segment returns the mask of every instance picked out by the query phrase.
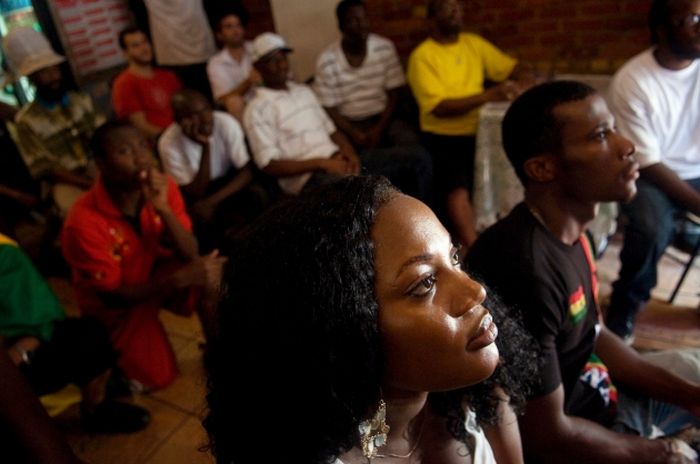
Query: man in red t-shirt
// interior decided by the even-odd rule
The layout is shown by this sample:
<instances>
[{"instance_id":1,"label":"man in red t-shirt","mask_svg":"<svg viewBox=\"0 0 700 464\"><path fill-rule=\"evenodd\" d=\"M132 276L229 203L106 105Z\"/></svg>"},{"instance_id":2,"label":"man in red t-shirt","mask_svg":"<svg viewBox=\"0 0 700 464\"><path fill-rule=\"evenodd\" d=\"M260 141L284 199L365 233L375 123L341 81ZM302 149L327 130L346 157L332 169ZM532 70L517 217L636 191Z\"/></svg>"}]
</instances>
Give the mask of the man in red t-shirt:
<instances>
[{"instance_id":1,"label":"man in red t-shirt","mask_svg":"<svg viewBox=\"0 0 700 464\"><path fill-rule=\"evenodd\" d=\"M174 93L183 87L174 72L152 66L153 53L149 38L141 31L133 26L122 31L119 36L119 42L128 61L128 67L117 76L114 82L112 92L112 103L117 116L121 119L127 119L136 127L149 137L154 139L174 121L173 114L170 104L170 99Z\"/></svg>"},{"instance_id":2,"label":"man in red t-shirt","mask_svg":"<svg viewBox=\"0 0 700 464\"><path fill-rule=\"evenodd\" d=\"M165 307L179 314L188 314L194 309L198 309L206 332L212 327L207 316L212 307L224 258L218 257L217 251L205 256L199 256L197 242L191 232L191 222L176 183L158 170L150 145L142 133L126 122L110 122L98 128L93 138L93 151L100 174L94 186L76 202L65 221L62 237L63 254L70 265L80 313L97 317L108 327L114 347L120 352L119 364L129 378L136 380L149 389L164 387L174 380L178 372L172 349L158 317L159 309Z\"/></svg>"}]
</instances>

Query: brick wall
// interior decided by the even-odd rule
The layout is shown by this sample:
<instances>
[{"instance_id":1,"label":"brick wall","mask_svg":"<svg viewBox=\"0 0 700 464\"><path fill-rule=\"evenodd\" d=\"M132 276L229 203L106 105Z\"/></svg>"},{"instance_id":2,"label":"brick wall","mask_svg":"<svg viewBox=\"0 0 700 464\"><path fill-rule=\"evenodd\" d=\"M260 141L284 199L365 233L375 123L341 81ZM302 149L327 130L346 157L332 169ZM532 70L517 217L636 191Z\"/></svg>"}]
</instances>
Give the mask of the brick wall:
<instances>
[{"instance_id":1,"label":"brick wall","mask_svg":"<svg viewBox=\"0 0 700 464\"><path fill-rule=\"evenodd\" d=\"M249 39L256 37L260 33L268 31L274 31L274 24L269 0L242 0L241 3L245 7L249 14L249 22L246 33Z\"/></svg>"},{"instance_id":2,"label":"brick wall","mask_svg":"<svg viewBox=\"0 0 700 464\"><path fill-rule=\"evenodd\" d=\"M467 2L466 17L476 30L505 49L536 64L544 71L605 73L614 71L630 57L647 47L649 43L647 21L647 13L651 0L473 0Z\"/></svg>"},{"instance_id":3,"label":"brick wall","mask_svg":"<svg viewBox=\"0 0 700 464\"><path fill-rule=\"evenodd\" d=\"M468 29L478 32L501 48L536 65L541 71L608 73L613 72L627 59L648 46L647 13L651 0L464 0L466 25ZM426 0L365 0L373 30L392 39L395 43L402 58L406 59L412 48L426 36L425 13ZM244 4L252 11L251 32L273 29L269 1L243 0Z\"/></svg>"}]
</instances>

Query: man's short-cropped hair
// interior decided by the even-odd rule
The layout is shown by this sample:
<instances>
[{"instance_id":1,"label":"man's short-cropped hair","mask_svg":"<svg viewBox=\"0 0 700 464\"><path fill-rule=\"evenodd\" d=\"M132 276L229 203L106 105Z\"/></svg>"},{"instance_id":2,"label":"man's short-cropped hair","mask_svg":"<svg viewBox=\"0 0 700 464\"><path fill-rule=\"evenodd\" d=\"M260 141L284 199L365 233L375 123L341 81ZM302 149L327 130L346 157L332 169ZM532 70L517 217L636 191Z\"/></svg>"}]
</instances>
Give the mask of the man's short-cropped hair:
<instances>
[{"instance_id":1,"label":"man's short-cropped hair","mask_svg":"<svg viewBox=\"0 0 700 464\"><path fill-rule=\"evenodd\" d=\"M508 158L521 182L524 186L528 180L524 170L525 162L529 159L547 152L553 153L561 150L561 122L554 116L554 108L562 104L582 100L596 93L595 89L584 83L573 81L552 81L535 86L525 92L514 101L507 111L502 124L502 136L503 146Z\"/></svg>"}]
</instances>

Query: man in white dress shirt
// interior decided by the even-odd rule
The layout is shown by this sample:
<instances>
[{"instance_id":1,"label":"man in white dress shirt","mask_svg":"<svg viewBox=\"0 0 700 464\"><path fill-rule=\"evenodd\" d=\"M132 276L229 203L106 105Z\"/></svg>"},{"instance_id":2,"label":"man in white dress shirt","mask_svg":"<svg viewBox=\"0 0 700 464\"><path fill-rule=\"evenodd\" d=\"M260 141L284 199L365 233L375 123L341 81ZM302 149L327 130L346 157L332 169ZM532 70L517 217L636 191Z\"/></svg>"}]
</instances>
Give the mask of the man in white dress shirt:
<instances>
[{"instance_id":1,"label":"man in white dress shirt","mask_svg":"<svg viewBox=\"0 0 700 464\"><path fill-rule=\"evenodd\" d=\"M241 121L245 103L252 98L254 87L261 83L260 74L253 68L251 56L251 43L245 40L245 28L247 24L248 14L241 6L224 9L214 20L215 37L222 45L221 50L209 59L207 66L207 72L213 95L215 101L223 105L227 111Z\"/></svg>"}]
</instances>

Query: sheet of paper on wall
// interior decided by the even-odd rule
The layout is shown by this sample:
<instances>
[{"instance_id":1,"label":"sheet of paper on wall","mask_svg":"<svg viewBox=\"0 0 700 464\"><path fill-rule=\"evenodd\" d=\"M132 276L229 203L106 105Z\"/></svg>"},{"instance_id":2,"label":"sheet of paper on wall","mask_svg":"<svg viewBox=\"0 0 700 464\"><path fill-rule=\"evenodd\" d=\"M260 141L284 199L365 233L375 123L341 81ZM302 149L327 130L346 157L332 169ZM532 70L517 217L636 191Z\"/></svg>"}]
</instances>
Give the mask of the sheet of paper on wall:
<instances>
[{"instance_id":1,"label":"sheet of paper on wall","mask_svg":"<svg viewBox=\"0 0 700 464\"><path fill-rule=\"evenodd\" d=\"M79 79L93 73L123 64L125 60L118 44L118 35L121 30L131 24L131 17L125 0L54 0L49 2L52 7L52 12L67 54L74 72Z\"/></svg>"}]
</instances>

